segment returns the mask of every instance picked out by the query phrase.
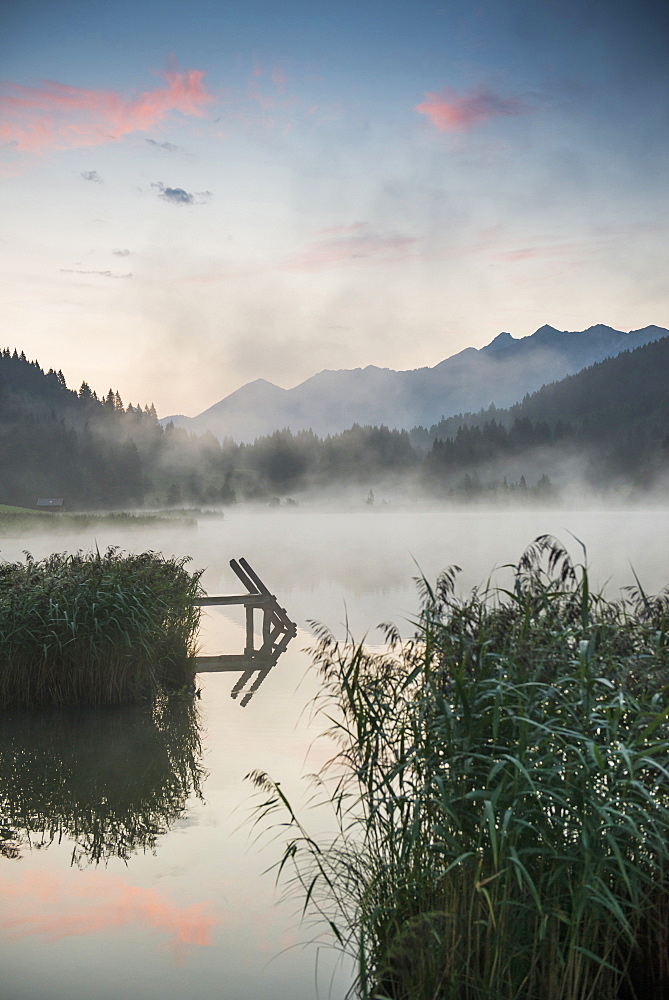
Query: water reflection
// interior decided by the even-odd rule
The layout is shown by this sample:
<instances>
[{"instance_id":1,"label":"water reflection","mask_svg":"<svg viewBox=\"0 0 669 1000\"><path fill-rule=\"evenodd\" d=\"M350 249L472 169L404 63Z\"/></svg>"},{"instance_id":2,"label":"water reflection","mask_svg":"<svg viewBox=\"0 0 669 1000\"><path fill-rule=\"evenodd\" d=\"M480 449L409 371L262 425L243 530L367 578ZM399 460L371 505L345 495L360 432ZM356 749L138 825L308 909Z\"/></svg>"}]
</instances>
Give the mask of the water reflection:
<instances>
[{"instance_id":1,"label":"water reflection","mask_svg":"<svg viewBox=\"0 0 669 1000\"><path fill-rule=\"evenodd\" d=\"M187 800L193 795L202 798L201 786L205 773L202 767L197 708L190 697L170 695L150 705L100 710L63 710L4 713L0 733L0 853L13 860L27 849L43 849L66 838L73 842L72 863L80 867L119 858L126 861L137 852L154 851L157 841L185 812Z\"/></svg>"},{"instance_id":2,"label":"water reflection","mask_svg":"<svg viewBox=\"0 0 669 1000\"><path fill-rule=\"evenodd\" d=\"M246 707L285 651L285 646L280 649L276 649L270 654L260 656L257 652L250 656L243 654L228 654L217 656L204 656L196 657L196 668L198 673L209 672L229 672L241 674L231 690L231 697L236 700L242 695L240 702L241 707Z\"/></svg>"}]
</instances>

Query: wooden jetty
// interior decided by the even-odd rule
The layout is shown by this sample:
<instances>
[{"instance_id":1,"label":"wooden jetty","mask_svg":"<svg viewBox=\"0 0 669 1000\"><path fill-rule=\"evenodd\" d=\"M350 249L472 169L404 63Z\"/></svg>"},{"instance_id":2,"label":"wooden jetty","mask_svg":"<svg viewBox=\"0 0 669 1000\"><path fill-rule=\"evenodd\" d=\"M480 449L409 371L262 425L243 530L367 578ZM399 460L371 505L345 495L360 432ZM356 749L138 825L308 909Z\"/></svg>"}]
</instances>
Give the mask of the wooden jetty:
<instances>
[{"instance_id":1,"label":"wooden jetty","mask_svg":"<svg viewBox=\"0 0 669 1000\"><path fill-rule=\"evenodd\" d=\"M297 632L297 625L289 619L285 610L245 559L230 559L231 568L246 589L247 593L239 595L204 596L194 603L200 606L222 606L241 605L245 607L246 625L246 639L244 652L239 654L226 654L210 656L200 656L196 658L197 672L243 671L243 675L233 689L232 696L236 697L248 679L255 671L259 671L252 690L257 688ZM256 610L262 611L262 642L257 650L254 643L254 614Z\"/></svg>"}]
</instances>

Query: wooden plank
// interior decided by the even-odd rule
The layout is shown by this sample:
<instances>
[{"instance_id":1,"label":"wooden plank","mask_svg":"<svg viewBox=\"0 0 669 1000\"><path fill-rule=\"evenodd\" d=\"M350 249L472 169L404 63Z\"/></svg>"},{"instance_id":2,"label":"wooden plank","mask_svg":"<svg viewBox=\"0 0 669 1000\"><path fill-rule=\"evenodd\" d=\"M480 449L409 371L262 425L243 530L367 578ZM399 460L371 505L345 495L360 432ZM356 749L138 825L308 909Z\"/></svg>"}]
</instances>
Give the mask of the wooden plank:
<instances>
[{"instance_id":1,"label":"wooden plank","mask_svg":"<svg viewBox=\"0 0 669 1000\"><path fill-rule=\"evenodd\" d=\"M236 559L231 559L229 564L233 571L251 594L260 592L249 575ZM242 558L241 562L246 562Z\"/></svg>"},{"instance_id":2,"label":"wooden plank","mask_svg":"<svg viewBox=\"0 0 669 1000\"><path fill-rule=\"evenodd\" d=\"M268 611L268 613L273 623L287 629L292 629L296 628L295 624L289 619L285 610L279 606L275 597L271 594L271 606ZM269 604L269 598L267 598Z\"/></svg>"},{"instance_id":3,"label":"wooden plank","mask_svg":"<svg viewBox=\"0 0 669 1000\"><path fill-rule=\"evenodd\" d=\"M251 687L245 692L243 697L240 702L241 707L245 707L266 678L276 661L274 661L261 671L257 673L256 677ZM231 694L234 699L243 691L243 685L239 683L236 691ZM246 682L247 675L244 675L244 685Z\"/></svg>"},{"instance_id":4,"label":"wooden plank","mask_svg":"<svg viewBox=\"0 0 669 1000\"><path fill-rule=\"evenodd\" d=\"M286 633L280 641L276 644L274 651L274 655L278 658L284 652L292 638L294 637L293 635Z\"/></svg>"},{"instance_id":5,"label":"wooden plank","mask_svg":"<svg viewBox=\"0 0 669 1000\"><path fill-rule=\"evenodd\" d=\"M255 673L260 677L265 677L265 671L263 670L256 671L250 670L246 670L239 678L234 685L231 691L231 698L236 699L243 690L245 686L251 679Z\"/></svg>"},{"instance_id":6,"label":"wooden plank","mask_svg":"<svg viewBox=\"0 0 669 1000\"><path fill-rule=\"evenodd\" d=\"M223 654L218 656L204 656L195 658L196 673L213 672L225 672L256 671L265 669L272 660L267 657L256 657L250 658L244 654Z\"/></svg>"},{"instance_id":7,"label":"wooden plank","mask_svg":"<svg viewBox=\"0 0 669 1000\"><path fill-rule=\"evenodd\" d=\"M296 635L292 630L276 629L268 635L258 652L261 655L278 655L277 649L283 652L291 639Z\"/></svg>"},{"instance_id":8,"label":"wooden plank","mask_svg":"<svg viewBox=\"0 0 669 1000\"><path fill-rule=\"evenodd\" d=\"M238 605L263 607L271 602L266 595L255 593L256 594L232 595L208 595L198 599L193 602L195 606L225 606Z\"/></svg>"},{"instance_id":9,"label":"wooden plank","mask_svg":"<svg viewBox=\"0 0 669 1000\"><path fill-rule=\"evenodd\" d=\"M251 580L254 585L256 590L261 593L272 596L270 591L248 563L244 557L241 557L239 561L239 565Z\"/></svg>"}]
</instances>

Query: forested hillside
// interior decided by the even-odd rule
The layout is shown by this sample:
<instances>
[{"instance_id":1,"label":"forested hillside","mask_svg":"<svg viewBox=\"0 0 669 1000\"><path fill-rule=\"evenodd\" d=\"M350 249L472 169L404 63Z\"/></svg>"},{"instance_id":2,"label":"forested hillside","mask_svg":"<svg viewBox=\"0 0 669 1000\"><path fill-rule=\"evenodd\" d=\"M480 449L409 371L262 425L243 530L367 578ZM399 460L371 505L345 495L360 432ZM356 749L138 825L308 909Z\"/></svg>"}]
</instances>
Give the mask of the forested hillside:
<instances>
[{"instance_id":1,"label":"forested hillside","mask_svg":"<svg viewBox=\"0 0 669 1000\"><path fill-rule=\"evenodd\" d=\"M153 407L129 406L125 409L118 393L111 391L102 399L84 382L78 392L68 389L62 372L44 372L37 362L5 349L0 355L0 502L34 507L38 497L63 497L69 507L114 507L141 502L146 488L146 470L161 434Z\"/></svg>"},{"instance_id":2,"label":"forested hillside","mask_svg":"<svg viewBox=\"0 0 669 1000\"><path fill-rule=\"evenodd\" d=\"M587 486L612 485L626 481L639 488L650 487L656 479L666 473L669 460L669 337L612 358L543 388L507 410L489 409L478 414L467 414L445 420L427 430L419 427L412 432L413 446L424 449L432 445L426 459L426 479L436 486L440 480L449 480L454 471L497 467L521 456L527 464L540 463L544 472L557 475L568 459L578 462Z\"/></svg>"},{"instance_id":3,"label":"forested hillside","mask_svg":"<svg viewBox=\"0 0 669 1000\"><path fill-rule=\"evenodd\" d=\"M142 506L214 505L239 500L279 497L310 489L328 489L350 485L366 496L370 489L410 486L429 495L500 499L510 495L548 497L577 481L596 491L627 486L638 493L661 484L669 472L669 338L665 338L546 386L508 410L494 409L452 417L428 429L399 430L356 425L339 434L319 438L311 431L277 431L250 444L220 441L209 432L199 437L171 424L161 427L153 406L124 405L117 391L100 397L84 382L77 392L68 388L61 372L44 372L38 363L10 350L0 352L0 503L34 507L38 497L63 497L69 510Z\"/></svg>"}]
</instances>

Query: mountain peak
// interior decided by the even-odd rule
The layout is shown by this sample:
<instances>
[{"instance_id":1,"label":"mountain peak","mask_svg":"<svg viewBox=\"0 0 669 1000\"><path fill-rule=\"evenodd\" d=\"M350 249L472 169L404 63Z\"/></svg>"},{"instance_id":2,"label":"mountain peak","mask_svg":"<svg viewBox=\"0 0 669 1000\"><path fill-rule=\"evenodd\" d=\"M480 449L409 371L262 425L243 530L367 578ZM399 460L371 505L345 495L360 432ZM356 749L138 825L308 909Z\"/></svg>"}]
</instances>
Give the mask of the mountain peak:
<instances>
[{"instance_id":1,"label":"mountain peak","mask_svg":"<svg viewBox=\"0 0 669 1000\"><path fill-rule=\"evenodd\" d=\"M555 328L545 323L543 326L536 330L532 336L541 338L547 336L559 335L562 331L559 331Z\"/></svg>"},{"instance_id":2,"label":"mountain peak","mask_svg":"<svg viewBox=\"0 0 669 1000\"><path fill-rule=\"evenodd\" d=\"M487 345L482 349L488 352L492 352L510 347L513 343L517 343L515 339L509 332L501 332Z\"/></svg>"},{"instance_id":3,"label":"mountain peak","mask_svg":"<svg viewBox=\"0 0 669 1000\"><path fill-rule=\"evenodd\" d=\"M341 432L353 424L394 427L430 426L443 416L476 411L493 403L498 407L510 407L526 395L619 352L669 334L657 326L634 332L633 339L600 323L584 331L560 331L546 323L531 335L516 339L505 330L480 350L470 347L431 367L400 372L371 365L353 370L323 371L287 391L261 378L235 391L187 424L198 433L208 429L219 436L248 441L284 427L297 431L309 428L321 436Z\"/></svg>"},{"instance_id":4,"label":"mountain peak","mask_svg":"<svg viewBox=\"0 0 669 1000\"><path fill-rule=\"evenodd\" d=\"M202 417L209 414L224 413L237 405L247 408L269 406L288 395L288 391L262 378L258 378L242 386L210 407L198 416Z\"/></svg>"},{"instance_id":5,"label":"mountain peak","mask_svg":"<svg viewBox=\"0 0 669 1000\"><path fill-rule=\"evenodd\" d=\"M260 377L246 384L246 387L251 386L257 387L259 389L265 387L270 387L270 389L279 389L282 388L273 383L261 377Z\"/></svg>"}]
</instances>

